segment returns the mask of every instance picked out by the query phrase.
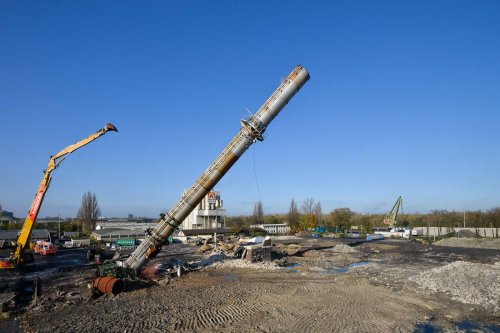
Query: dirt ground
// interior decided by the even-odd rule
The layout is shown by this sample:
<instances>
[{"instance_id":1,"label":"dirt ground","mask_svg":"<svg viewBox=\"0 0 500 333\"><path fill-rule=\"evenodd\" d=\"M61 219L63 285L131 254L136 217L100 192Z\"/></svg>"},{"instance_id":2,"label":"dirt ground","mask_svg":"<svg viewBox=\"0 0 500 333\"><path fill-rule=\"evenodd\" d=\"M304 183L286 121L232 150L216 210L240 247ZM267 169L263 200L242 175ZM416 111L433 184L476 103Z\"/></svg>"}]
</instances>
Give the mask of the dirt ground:
<instances>
[{"instance_id":1,"label":"dirt ground","mask_svg":"<svg viewBox=\"0 0 500 333\"><path fill-rule=\"evenodd\" d=\"M493 291L500 290L500 264L500 250L422 245L403 240L399 241L388 240L365 243L352 247L342 244L339 240L293 239L274 246L273 263L249 264L237 259L229 259L222 254L195 256L191 246L174 249L184 258L198 262L204 258L207 267L169 280L161 280L160 284L122 293L116 296L108 295L92 299L87 284L93 272L89 269L83 268L56 274L44 278L45 285L43 294L18 316L3 322L3 332L21 330L25 332L226 332L454 332L500 332L500 296ZM151 264L168 264L177 256L168 253ZM479 272L485 272L474 276L475 283L468 285L466 272ZM455 286L462 298L448 289L447 285ZM453 275L463 287L455 285ZM440 283L444 279L450 283Z\"/></svg>"}]
</instances>

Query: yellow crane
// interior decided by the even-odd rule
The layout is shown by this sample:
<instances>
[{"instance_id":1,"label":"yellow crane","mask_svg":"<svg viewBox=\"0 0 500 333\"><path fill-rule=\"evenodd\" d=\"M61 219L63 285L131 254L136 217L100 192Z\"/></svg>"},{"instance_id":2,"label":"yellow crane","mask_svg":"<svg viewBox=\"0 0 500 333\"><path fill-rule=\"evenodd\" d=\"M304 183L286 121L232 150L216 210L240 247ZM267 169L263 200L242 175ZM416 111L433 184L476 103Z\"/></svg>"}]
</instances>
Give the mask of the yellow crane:
<instances>
[{"instance_id":1,"label":"yellow crane","mask_svg":"<svg viewBox=\"0 0 500 333\"><path fill-rule=\"evenodd\" d=\"M387 213L384 219L384 224L386 224L390 226L391 227L396 227L397 225L397 218L399 211L400 207L401 209L403 204L402 198L400 195L390 212Z\"/></svg>"},{"instance_id":2,"label":"yellow crane","mask_svg":"<svg viewBox=\"0 0 500 333\"><path fill-rule=\"evenodd\" d=\"M44 171L44 175L38 189L17 241L16 249L10 258L0 260L0 269L11 269L18 265L22 265L29 261L26 254L26 251L29 246L32 231L34 226L43 201L50 184L53 172L67 156L82 147L88 144L107 133L109 131L118 131L114 124L108 123L105 127L92 134L88 137L76 143L65 148L55 155L50 158L47 168Z\"/></svg>"}]
</instances>

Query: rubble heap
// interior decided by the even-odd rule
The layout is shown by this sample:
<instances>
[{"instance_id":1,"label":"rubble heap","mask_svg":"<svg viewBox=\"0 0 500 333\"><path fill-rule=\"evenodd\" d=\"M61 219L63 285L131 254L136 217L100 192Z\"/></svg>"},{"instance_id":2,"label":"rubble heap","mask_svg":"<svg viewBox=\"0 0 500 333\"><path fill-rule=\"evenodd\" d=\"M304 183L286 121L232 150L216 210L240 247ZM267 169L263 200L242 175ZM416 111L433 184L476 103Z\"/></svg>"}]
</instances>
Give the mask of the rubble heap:
<instances>
[{"instance_id":1,"label":"rubble heap","mask_svg":"<svg viewBox=\"0 0 500 333\"><path fill-rule=\"evenodd\" d=\"M343 244L339 244L335 246L334 246L330 251L338 253L354 253L359 252L358 250L348 245Z\"/></svg>"},{"instance_id":2,"label":"rubble heap","mask_svg":"<svg viewBox=\"0 0 500 333\"><path fill-rule=\"evenodd\" d=\"M495 311L500 310L500 261L492 265L488 264L473 263L462 261L457 261L447 265L422 272L418 275L410 278L410 280L418 284L420 288L430 290L434 292L444 292L450 295L452 299L459 301L466 304L480 305L486 308L491 308Z\"/></svg>"}]
</instances>

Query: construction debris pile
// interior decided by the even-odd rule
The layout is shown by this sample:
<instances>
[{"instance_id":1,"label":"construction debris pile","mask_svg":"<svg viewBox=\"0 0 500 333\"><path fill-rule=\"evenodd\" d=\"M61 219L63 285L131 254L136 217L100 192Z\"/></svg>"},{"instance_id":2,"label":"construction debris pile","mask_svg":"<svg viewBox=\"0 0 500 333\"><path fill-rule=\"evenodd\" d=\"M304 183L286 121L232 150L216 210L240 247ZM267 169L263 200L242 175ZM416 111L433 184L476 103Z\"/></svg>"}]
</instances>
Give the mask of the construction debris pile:
<instances>
[{"instance_id":1,"label":"construction debris pile","mask_svg":"<svg viewBox=\"0 0 500 333\"><path fill-rule=\"evenodd\" d=\"M238 258L231 257L224 254L211 254L201 261L199 265L204 268L216 269L227 268L246 268L255 269L276 270L280 269L279 265L275 262L264 261L256 262L251 262L246 260L242 260Z\"/></svg>"},{"instance_id":2,"label":"construction debris pile","mask_svg":"<svg viewBox=\"0 0 500 333\"><path fill-rule=\"evenodd\" d=\"M303 250L303 247L299 245L294 243L287 245L277 243L279 244L274 244L273 251L274 252L278 254L289 256L293 256L294 255L301 250Z\"/></svg>"},{"instance_id":3,"label":"construction debris pile","mask_svg":"<svg viewBox=\"0 0 500 333\"><path fill-rule=\"evenodd\" d=\"M268 237L257 237L246 239L245 238L237 239L231 238L219 240L215 245L208 240L196 251L200 254L210 252L214 253L222 253L229 257L240 257L251 262L258 261L271 261L271 251L272 247L271 238L267 236Z\"/></svg>"},{"instance_id":4,"label":"construction debris pile","mask_svg":"<svg viewBox=\"0 0 500 333\"><path fill-rule=\"evenodd\" d=\"M49 309L53 309L64 306L69 305L75 305L80 303L84 301L89 302L87 295L83 296L81 292L75 291L66 292L58 290L50 293L45 293L49 296L45 295L37 298L31 303L27 309L29 311L45 311Z\"/></svg>"},{"instance_id":5,"label":"construction debris pile","mask_svg":"<svg viewBox=\"0 0 500 333\"><path fill-rule=\"evenodd\" d=\"M496 311L500 311L500 261L493 264L483 264L460 261L456 261L441 267L435 268L422 272L418 275L409 279L416 283L420 288L430 290L434 292L444 292L450 295L452 299L467 304L482 306L486 308L490 308Z\"/></svg>"},{"instance_id":6,"label":"construction debris pile","mask_svg":"<svg viewBox=\"0 0 500 333\"><path fill-rule=\"evenodd\" d=\"M444 246L474 248L500 249L500 239L495 239L473 238L457 238L454 237L450 238L446 238L436 242L435 245Z\"/></svg>"},{"instance_id":7,"label":"construction debris pile","mask_svg":"<svg viewBox=\"0 0 500 333\"><path fill-rule=\"evenodd\" d=\"M359 251L352 247L344 244L339 244L335 246L329 251L331 251L337 253L358 253Z\"/></svg>"},{"instance_id":8,"label":"construction debris pile","mask_svg":"<svg viewBox=\"0 0 500 333\"><path fill-rule=\"evenodd\" d=\"M347 331L414 331L416 322L454 329L454 324L464 319L497 323L495 319L500 308L500 252L494 250L482 251L479 258L476 249L424 246L407 241L395 240L362 243L332 239L294 238L275 241L270 245L265 238L241 239L220 236L216 245L212 236L208 242L197 245L175 243L146 265L138 282L127 281L127 292L97 296L88 288L96 267L90 266L43 275L43 292L19 311L4 313L7 322L20 325L24 332L76 331L80 332L113 331L219 331L224 330L252 332L256 320L260 320L258 331L308 331L335 331L338 324ZM272 261L252 261L244 259L243 250L248 246L258 248L271 247ZM345 322L316 320L318 313L345 319ZM367 313L380 320L371 320L363 328L357 319ZM198 255L195 250L208 244L212 250ZM94 318L91 322L82 320L82 315ZM135 320L115 320L124 315ZM372 307L383 299L384 307ZM194 308L199 315L190 316ZM403 307L409 311L397 313ZM325 310L325 304L332 307Z\"/></svg>"}]
</instances>

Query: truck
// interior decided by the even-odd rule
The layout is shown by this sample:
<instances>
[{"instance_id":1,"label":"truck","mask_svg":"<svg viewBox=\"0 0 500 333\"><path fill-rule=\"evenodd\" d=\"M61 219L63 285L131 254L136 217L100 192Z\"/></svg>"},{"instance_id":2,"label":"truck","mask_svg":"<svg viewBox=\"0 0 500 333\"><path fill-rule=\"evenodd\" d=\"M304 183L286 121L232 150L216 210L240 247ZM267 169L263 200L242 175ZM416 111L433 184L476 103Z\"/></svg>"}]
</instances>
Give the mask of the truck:
<instances>
[{"instance_id":1,"label":"truck","mask_svg":"<svg viewBox=\"0 0 500 333\"><path fill-rule=\"evenodd\" d=\"M82 238L84 239L72 239L69 241L65 241L63 245L64 248L73 248L86 247L90 246L90 239L86 238Z\"/></svg>"},{"instance_id":2,"label":"truck","mask_svg":"<svg viewBox=\"0 0 500 333\"><path fill-rule=\"evenodd\" d=\"M32 253L28 251L30 242L31 234L36 222L39 211L51 182L53 172L67 156L82 147L90 143L110 131L118 131L114 124L108 123L105 127L92 134L86 138L76 143L65 148L53 156L51 156L47 167L44 171L43 177L17 240L14 253L10 257L0 259L0 269L12 269L33 261ZM52 253L52 247L55 250L53 246L49 249L49 244L38 246L38 253L45 254Z\"/></svg>"},{"instance_id":3,"label":"truck","mask_svg":"<svg viewBox=\"0 0 500 333\"><path fill-rule=\"evenodd\" d=\"M308 71L298 64L257 112L247 119L241 120L241 129L209 167L182 196L179 202L168 212L160 215L159 221L153 230L149 230L144 240L126 260L117 260L114 267L109 269L100 269L99 272L106 272L106 276L101 275L95 278L92 285L99 293L119 293L124 285L122 278L133 277L147 260L155 257L161 250L163 245L169 244L167 240L179 226L182 222L195 208L253 143L264 140L263 134L270 123L310 78Z\"/></svg>"}]
</instances>

